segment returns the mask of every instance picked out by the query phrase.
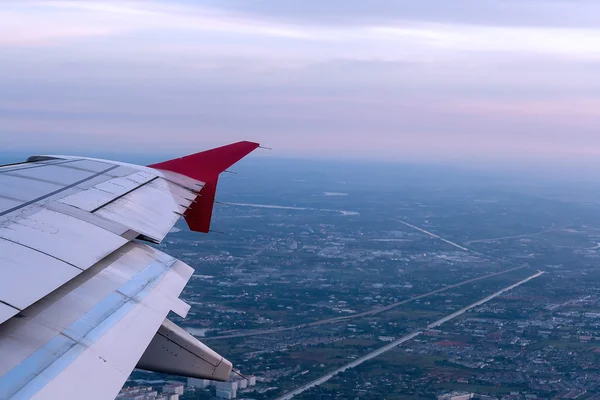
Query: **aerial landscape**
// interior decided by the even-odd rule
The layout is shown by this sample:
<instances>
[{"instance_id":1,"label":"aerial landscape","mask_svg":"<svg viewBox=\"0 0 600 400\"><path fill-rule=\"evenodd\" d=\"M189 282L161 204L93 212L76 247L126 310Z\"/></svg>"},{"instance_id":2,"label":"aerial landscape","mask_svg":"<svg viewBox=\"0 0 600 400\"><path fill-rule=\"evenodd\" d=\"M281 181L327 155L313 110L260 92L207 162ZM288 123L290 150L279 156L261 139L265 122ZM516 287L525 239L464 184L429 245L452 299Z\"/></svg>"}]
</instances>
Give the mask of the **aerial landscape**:
<instances>
[{"instance_id":1,"label":"aerial landscape","mask_svg":"<svg viewBox=\"0 0 600 400\"><path fill-rule=\"evenodd\" d=\"M116 400L331 400L600 399L600 0L4 0L0 2L0 400L57 399Z\"/></svg>"},{"instance_id":2,"label":"aerial landscape","mask_svg":"<svg viewBox=\"0 0 600 400\"><path fill-rule=\"evenodd\" d=\"M486 177L469 171L377 165L361 175L353 165L315 164L309 166L289 161L261 159L242 165L239 174L223 178L213 232L204 237L188 231L184 223L179 224L160 246L195 268L195 273L182 297L193 306L182 326L222 354L226 354L243 376L256 380L256 385L239 388L240 377L216 386L190 380L182 399L205 399L231 397L254 399L342 399L350 398L383 399L472 398L504 399L595 398L600 391L600 338L596 334L600 320L600 275L596 269L599 258L600 222L596 200L585 199L592 189L586 184L569 196L545 179ZM144 387L144 382L175 378L137 371L127 385ZM268 180L257 179L270 170Z\"/></svg>"}]
</instances>

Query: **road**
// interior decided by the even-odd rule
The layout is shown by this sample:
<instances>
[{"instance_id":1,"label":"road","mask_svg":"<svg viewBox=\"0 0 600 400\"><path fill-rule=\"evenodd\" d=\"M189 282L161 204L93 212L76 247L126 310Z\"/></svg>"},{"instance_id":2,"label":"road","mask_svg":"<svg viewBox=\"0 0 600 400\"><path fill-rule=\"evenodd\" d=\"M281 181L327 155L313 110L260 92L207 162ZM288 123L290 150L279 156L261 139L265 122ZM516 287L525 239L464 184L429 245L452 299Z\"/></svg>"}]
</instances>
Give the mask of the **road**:
<instances>
[{"instance_id":1,"label":"road","mask_svg":"<svg viewBox=\"0 0 600 400\"><path fill-rule=\"evenodd\" d=\"M313 387L318 386L332 378L334 376L349 369L353 368L392 349L403 343L408 341L421 334L423 331L417 331L405 336L362 357L357 359L354 361L341 367L330 373L301 387L278 398L275 400L288 400L301 393Z\"/></svg>"},{"instance_id":2,"label":"road","mask_svg":"<svg viewBox=\"0 0 600 400\"><path fill-rule=\"evenodd\" d=\"M556 228L552 228L537 232L528 234L515 235L491 238L471 240L464 243L467 245L474 243L487 243L495 241L512 239L527 238L533 237L537 236L564 228L564 226Z\"/></svg>"},{"instance_id":3,"label":"road","mask_svg":"<svg viewBox=\"0 0 600 400\"><path fill-rule=\"evenodd\" d=\"M464 251L469 251L471 250L467 248L448 240L440 236L428 231L414 225L407 223L403 221L398 221L401 223L407 226L426 234L432 237L440 240Z\"/></svg>"},{"instance_id":4,"label":"road","mask_svg":"<svg viewBox=\"0 0 600 400\"><path fill-rule=\"evenodd\" d=\"M245 265L248 261L256 257L262 253L276 244L276 241L273 241L257 251L256 252L240 261L234 268L234 269L238 269Z\"/></svg>"},{"instance_id":5,"label":"road","mask_svg":"<svg viewBox=\"0 0 600 400\"><path fill-rule=\"evenodd\" d=\"M243 337L264 335L269 334L300 329L327 324L331 324L349 320L378 314L408 303L412 301L424 298L455 288L474 282L520 269L525 267L521 266L467 280L454 284L423 294L398 302L389 305L384 307L377 308L367 311L346 316L330 318L316 321L310 323L286 327L281 327L264 330L236 333L227 335L203 338L202 341L213 340L219 340Z\"/></svg>"},{"instance_id":6,"label":"road","mask_svg":"<svg viewBox=\"0 0 600 400\"><path fill-rule=\"evenodd\" d=\"M355 367L388 351L422 334L423 329L409 334L364 356L331 372L296 389L283 395L275 400L290 400L295 396L313 387L320 385L329 380L336 375L347 370ZM544 272L541 271L531 276L501 290L451 314L427 325L428 329L436 327L460 315L473 308L481 305L510 290L542 275Z\"/></svg>"},{"instance_id":7,"label":"road","mask_svg":"<svg viewBox=\"0 0 600 400\"><path fill-rule=\"evenodd\" d=\"M472 304L449 315L427 326L428 329L434 328L460 315L473 308L483 304L502 294L515 288L523 284L544 274L544 272L540 271L539 272L525 279L520 281L493 294L477 302Z\"/></svg>"},{"instance_id":8,"label":"road","mask_svg":"<svg viewBox=\"0 0 600 400\"><path fill-rule=\"evenodd\" d=\"M260 208L277 209L289 210L306 211L310 211L331 212L340 213L343 215L358 215L361 213L354 211L344 210L330 209L326 209L306 207L285 206L277 205L259 204L241 203L226 203L231 206L246 207Z\"/></svg>"}]
</instances>

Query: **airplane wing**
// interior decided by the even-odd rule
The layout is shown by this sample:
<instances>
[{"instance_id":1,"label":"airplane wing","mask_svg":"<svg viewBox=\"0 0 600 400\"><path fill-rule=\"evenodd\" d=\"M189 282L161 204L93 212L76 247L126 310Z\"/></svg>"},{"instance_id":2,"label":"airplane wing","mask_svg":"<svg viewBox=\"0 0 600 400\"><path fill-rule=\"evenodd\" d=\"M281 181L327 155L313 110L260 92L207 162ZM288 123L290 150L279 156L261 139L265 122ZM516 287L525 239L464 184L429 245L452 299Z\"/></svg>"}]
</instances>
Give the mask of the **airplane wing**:
<instances>
[{"instance_id":1,"label":"airplane wing","mask_svg":"<svg viewBox=\"0 0 600 400\"><path fill-rule=\"evenodd\" d=\"M230 145L145 167L104 160L66 156L33 156L24 163L0 166L0 399L114 399L134 368L214 380L227 380L233 365L165 317L170 311L184 318L191 307L178 297L193 273L193 268L145 243L160 243L180 217L184 217L192 231L209 232L216 186L219 174L258 147L257 143L239 142Z\"/></svg>"}]
</instances>

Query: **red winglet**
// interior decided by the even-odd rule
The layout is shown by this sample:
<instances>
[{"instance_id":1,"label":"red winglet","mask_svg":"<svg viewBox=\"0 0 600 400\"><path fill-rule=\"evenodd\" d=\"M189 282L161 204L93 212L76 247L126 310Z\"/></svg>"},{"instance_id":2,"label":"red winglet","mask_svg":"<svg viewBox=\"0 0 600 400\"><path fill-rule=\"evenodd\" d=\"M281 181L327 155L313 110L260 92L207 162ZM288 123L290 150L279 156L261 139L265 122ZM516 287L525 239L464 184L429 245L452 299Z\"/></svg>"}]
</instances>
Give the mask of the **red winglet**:
<instances>
[{"instance_id":1,"label":"red winglet","mask_svg":"<svg viewBox=\"0 0 600 400\"><path fill-rule=\"evenodd\" d=\"M184 214L187 223L191 230L205 233L209 232L219 174L259 147L258 143L243 141L171 160L151 165L148 167L175 172L204 182L205 186L201 191L201 195L196 197L195 202Z\"/></svg>"}]
</instances>

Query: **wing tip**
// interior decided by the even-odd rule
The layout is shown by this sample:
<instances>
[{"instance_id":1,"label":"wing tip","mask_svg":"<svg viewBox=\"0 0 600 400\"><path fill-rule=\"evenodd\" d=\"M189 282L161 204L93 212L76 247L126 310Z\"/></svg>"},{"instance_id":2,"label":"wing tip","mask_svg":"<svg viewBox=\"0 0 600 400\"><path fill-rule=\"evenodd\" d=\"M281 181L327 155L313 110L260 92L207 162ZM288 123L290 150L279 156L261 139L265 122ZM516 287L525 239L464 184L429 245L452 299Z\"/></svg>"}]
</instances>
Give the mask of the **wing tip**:
<instances>
[{"instance_id":1,"label":"wing tip","mask_svg":"<svg viewBox=\"0 0 600 400\"><path fill-rule=\"evenodd\" d=\"M248 141L238 142L155 164L149 165L149 167L160 170L165 170L181 174L205 183L200 196L196 197L195 202L184 214L188 227L193 231L205 233L209 233L211 223L217 184L219 175L223 172L259 147L260 143Z\"/></svg>"}]
</instances>

